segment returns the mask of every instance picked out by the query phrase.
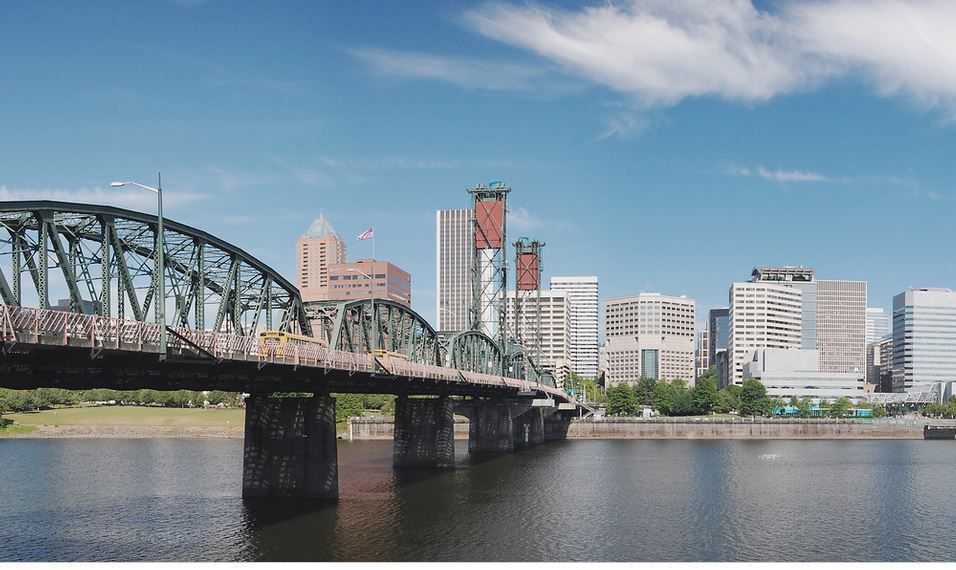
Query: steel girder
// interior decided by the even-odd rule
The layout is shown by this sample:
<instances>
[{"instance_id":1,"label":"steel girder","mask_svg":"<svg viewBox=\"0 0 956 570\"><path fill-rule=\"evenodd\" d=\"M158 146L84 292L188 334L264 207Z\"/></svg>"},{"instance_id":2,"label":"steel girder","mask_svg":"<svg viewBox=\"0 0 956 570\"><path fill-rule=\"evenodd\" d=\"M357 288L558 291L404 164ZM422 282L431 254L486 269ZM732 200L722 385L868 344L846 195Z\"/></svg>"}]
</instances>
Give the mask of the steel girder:
<instances>
[{"instance_id":1,"label":"steel girder","mask_svg":"<svg viewBox=\"0 0 956 570\"><path fill-rule=\"evenodd\" d=\"M328 343L329 348L356 353L369 353L373 347L383 350L404 355L410 362L432 365L442 365L441 350L437 333L425 319L407 306L385 299L362 299L351 301L325 301L304 303L315 336Z\"/></svg>"},{"instance_id":2,"label":"steel girder","mask_svg":"<svg viewBox=\"0 0 956 570\"><path fill-rule=\"evenodd\" d=\"M500 348L494 339L479 331L472 330L454 333L447 340L445 344L445 366L472 372L500 375L502 374L502 356Z\"/></svg>"},{"instance_id":3,"label":"steel girder","mask_svg":"<svg viewBox=\"0 0 956 570\"><path fill-rule=\"evenodd\" d=\"M159 277L156 273L157 216L114 207L46 201L0 202L0 295L4 304L49 308L51 292L69 299L69 310L144 321L157 319ZM288 330L312 334L297 288L250 254L205 232L164 218L164 242L167 325L232 332L241 335L255 334L262 329ZM32 291L22 285L24 273L34 286Z\"/></svg>"}]
</instances>

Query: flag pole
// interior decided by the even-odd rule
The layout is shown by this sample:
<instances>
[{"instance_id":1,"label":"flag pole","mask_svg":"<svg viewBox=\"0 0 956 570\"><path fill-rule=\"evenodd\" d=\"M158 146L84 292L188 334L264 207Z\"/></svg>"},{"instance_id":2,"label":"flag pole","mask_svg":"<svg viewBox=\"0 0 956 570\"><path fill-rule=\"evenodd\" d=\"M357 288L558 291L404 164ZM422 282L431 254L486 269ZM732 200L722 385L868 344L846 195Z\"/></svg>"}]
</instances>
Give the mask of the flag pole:
<instances>
[{"instance_id":1,"label":"flag pole","mask_svg":"<svg viewBox=\"0 0 956 570\"><path fill-rule=\"evenodd\" d=\"M374 226L372 226L372 256L373 262L375 259L375 237Z\"/></svg>"}]
</instances>

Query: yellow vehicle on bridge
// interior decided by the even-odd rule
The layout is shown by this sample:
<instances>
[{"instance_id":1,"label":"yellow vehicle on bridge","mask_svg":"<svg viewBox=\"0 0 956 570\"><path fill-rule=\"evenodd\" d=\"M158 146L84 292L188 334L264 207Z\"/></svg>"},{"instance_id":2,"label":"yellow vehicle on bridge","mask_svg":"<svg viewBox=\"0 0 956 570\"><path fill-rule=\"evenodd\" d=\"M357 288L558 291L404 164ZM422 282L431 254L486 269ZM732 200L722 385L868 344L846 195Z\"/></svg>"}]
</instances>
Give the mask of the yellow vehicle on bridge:
<instances>
[{"instance_id":1,"label":"yellow vehicle on bridge","mask_svg":"<svg viewBox=\"0 0 956 570\"><path fill-rule=\"evenodd\" d=\"M298 345L299 346L326 346L325 342L317 338L280 331L262 331L259 336L259 341L260 349L267 350L281 347Z\"/></svg>"},{"instance_id":2,"label":"yellow vehicle on bridge","mask_svg":"<svg viewBox=\"0 0 956 570\"><path fill-rule=\"evenodd\" d=\"M384 349L376 349L372 351L372 355L376 358L378 358L385 362L389 361L391 359L396 359L400 360L407 361L407 357L405 354L397 352L382 350Z\"/></svg>"}]
</instances>

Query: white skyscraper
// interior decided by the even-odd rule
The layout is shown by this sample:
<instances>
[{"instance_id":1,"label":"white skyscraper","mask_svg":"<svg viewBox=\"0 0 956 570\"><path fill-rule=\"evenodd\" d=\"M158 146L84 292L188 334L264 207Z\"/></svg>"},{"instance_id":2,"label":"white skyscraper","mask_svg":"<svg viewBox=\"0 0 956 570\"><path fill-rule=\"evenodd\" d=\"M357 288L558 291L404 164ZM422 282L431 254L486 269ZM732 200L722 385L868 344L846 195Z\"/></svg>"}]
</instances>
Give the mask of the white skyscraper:
<instances>
[{"instance_id":1,"label":"white skyscraper","mask_svg":"<svg viewBox=\"0 0 956 570\"><path fill-rule=\"evenodd\" d=\"M471 281L473 257L474 216L471 208L457 210L440 210L436 212L436 311L437 329L443 331L462 331L471 329L471 320L470 311L473 293Z\"/></svg>"},{"instance_id":2,"label":"white skyscraper","mask_svg":"<svg viewBox=\"0 0 956 570\"><path fill-rule=\"evenodd\" d=\"M695 381L695 300L682 296L674 296L657 293L642 293L637 295L607 299L605 305L606 356L610 386L622 382L634 383L643 378L684 380L689 387Z\"/></svg>"},{"instance_id":3,"label":"white skyscraper","mask_svg":"<svg viewBox=\"0 0 956 570\"><path fill-rule=\"evenodd\" d=\"M550 279L550 290L567 291L571 313L571 370L582 377L593 378L597 377L598 361L598 333L599 325L598 278L594 276L569 276L561 277L555 276Z\"/></svg>"},{"instance_id":4,"label":"white skyscraper","mask_svg":"<svg viewBox=\"0 0 956 570\"><path fill-rule=\"evenodd\" d=\"M565 379L571 370L570 364L571 350L571 322L570 305L567 292L546 290L540 292L540 304L536 304L534 298L521 297L522 313L528 314L530 318L522 319L519 332L524 338L533 333L536 326L536 317L529 315L539 306L541 314L540 327L541 353L539 365L553 374L558 388L563 387ZM516 315L516 295L514 291L507 291L507 322L509 331L516 331L515 319Z\"/></svg>"},{"instance_id":5,"label":"white skyscraper","mask_svg":"<svg viewBox=\"0 0 956 570\"><path fill-rule=\"evenodd\" d=\"M738 384L742 383L744 366L758 348L801 348L803 307L801 290L787 285L761 281L732 284L730 291L730 361L729 382Z\"/></svg>"},{"instance_id":6,"label":"white skyscraper","mask_svg":"<svg viewBox=\"0 0 956 570\"><path fill-rule=\"evenodd\" d=\"M866 344L868 345L889 336L891 332L890 321L890 316L886 314L883 308L874 308L868 307L866 310Z\"/></svg>"},{"instance_id":7,"label":"white skyscraper","mask_svg":"<svg viewBox=\"0 0 956 570\"><path fill-rule=\"evenodd\" d=\"M949 289L937 288L918 288L905 291L895 296L893 302L892 332L893 346L892 355L893 385L909 392L927 384L956 381L956 325L956 293Z\"/></svg>"}]
</instances>

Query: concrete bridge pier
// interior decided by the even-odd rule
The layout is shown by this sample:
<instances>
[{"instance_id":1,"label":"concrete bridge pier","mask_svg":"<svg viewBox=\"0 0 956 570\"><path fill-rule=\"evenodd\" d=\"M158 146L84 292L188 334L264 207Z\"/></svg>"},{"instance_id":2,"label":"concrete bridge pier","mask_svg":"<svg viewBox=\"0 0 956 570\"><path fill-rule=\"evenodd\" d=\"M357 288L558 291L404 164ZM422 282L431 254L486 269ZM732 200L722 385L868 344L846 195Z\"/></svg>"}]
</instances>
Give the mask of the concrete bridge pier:
<instances>
[{"instance_id":1,"label":"concrete bridge pier","mask_svg":"<svg viewBox=\"0 0 956 570\"><path fill-rule=\"evenodd\" d=\"M552 408L549 413L544 417L544 438L545 442L558 441L566 439L568 430L574 415Z\"/></svg>"},{"instance_id":2,"label":"concrete bridge pier","mask_svg":"<svg viewBox=\"0 0 956 570\"><path fill-rule=\"evenodd\" d=\"M515 448L515 406L509 401L480 400L467 400L457 405L456 412L469 418L469 453L506 453L513 452Z\"/></svg>"},{"instance_id":3,"label":"concrete bridge pier","mask_svg":"<svg viewBox=\"0 0 956 570\"><path fill-rule=\"evenodd\" d=\"M514 446L515 450L525 449L545 442L545 412L543 408L539 407L532 407L526 411L514 417Z\"/></svg>"},{"instance_id":4,"label":"concrete bridge pier","mask_svg":"<svg viewBox=\"0 0 956 570\"><path fill-rule=\"evenodd\" d=\"M527 448L549 441L565 439L571 417L559 411L551 399L511 399L509 400L466 400L458 404L456 412L469 418L469 453L504 453Z\"/></svg>"},{"instance_id":5,"label":"concrete bridge pier","mask_svg":"<svg viewBox=\"0 0 956 570\"><path fill-rule=\"evenodd\" d=\"M312 397L275 398L264 394L253 394L246 401L246 412L243 467L243 497L286 497L324 499L338 499L336 434L335 419L335 399L327 394L317 394Z\"/></svg>"},{"instance_id":6,"label":"concrete bridge pier","mask_svg":"<svg viewBox=\"0 0 956 570\"><path fill-rule=\"evenodd\" d=\"M455 457L453 404L448 396L440 396L436 398L413 398L403 395L397 398L395 408L395 423L393 441L393 465L397 467L453 467Z\"/></svg>"}]
</instances>

